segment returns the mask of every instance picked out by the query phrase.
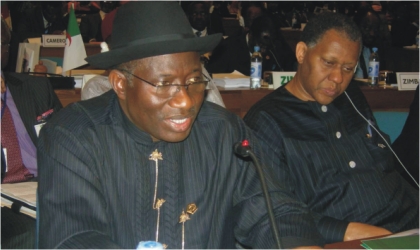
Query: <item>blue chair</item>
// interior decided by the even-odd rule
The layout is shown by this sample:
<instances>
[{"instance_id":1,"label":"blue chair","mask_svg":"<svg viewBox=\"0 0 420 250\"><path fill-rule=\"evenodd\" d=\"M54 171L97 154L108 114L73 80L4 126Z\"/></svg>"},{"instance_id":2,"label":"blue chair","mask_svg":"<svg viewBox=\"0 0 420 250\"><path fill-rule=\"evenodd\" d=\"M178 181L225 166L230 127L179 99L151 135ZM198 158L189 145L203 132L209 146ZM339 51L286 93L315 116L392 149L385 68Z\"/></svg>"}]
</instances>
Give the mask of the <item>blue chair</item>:
<instances>
[{"instance_id":1,"label":"blue chair","mask_svg":"<svg viewBox=\"0 0 420 250\"><path fill-rule=\"evenodd\" d=\"M373 113L378 125L381 130L390 136L391 143L393 143L395 140L400 134L404 126L406 120L408 116L408 112L401 112L381 111L375 111Z\"/></svg>"}]
</instances>

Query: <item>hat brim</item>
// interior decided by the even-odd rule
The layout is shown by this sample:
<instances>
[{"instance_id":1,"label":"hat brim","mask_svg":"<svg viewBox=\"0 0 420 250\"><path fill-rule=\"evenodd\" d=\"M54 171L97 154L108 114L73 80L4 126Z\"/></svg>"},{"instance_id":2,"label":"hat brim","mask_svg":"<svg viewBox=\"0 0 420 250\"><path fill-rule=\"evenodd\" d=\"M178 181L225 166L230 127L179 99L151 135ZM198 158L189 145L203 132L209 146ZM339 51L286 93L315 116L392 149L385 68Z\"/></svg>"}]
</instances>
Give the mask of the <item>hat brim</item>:
<instances>
[{"instance_id":1,"label":"hat brim","mask_svg":"<svg viewBox=\"0 0 420 250\"><path fill-rule=\"evenodd\" d=\"M127 62L148 57L182 52L195 51L202 54L212 51L218 44L221 40L223 34L213 34L208 36L183 39L161 41L144 44L135 44L130 46L126 46L121 48L111 49L107 52L102 53L90 56L85 59L92 67L106 69Z\"/></svg>"}]
</instances>

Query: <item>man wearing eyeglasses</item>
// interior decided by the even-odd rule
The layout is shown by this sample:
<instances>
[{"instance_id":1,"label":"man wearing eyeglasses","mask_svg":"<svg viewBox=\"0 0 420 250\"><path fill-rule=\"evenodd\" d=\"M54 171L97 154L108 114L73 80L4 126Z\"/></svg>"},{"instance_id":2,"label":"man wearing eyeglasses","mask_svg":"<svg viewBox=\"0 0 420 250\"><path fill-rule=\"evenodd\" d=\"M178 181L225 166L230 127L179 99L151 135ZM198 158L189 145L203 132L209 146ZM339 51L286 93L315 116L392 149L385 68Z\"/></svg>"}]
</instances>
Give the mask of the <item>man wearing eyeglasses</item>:
<instances>
[{"instance_id":1,"label":"man wearing eyeglasses","mask_svg":"<svg viewBox=\"0 0 420 250\"><path fill-rule=\"evenodd\" d=\"M188 7L187 13L190 24L194 33L197 37L207 36L208 35L213 34L213 33L209 26L210 22L210 15L209 10L207 6L204 2L191 2Z\"/></svg>"},{"instance_id":2,"label":"man wearing eyeglasses","mask_svg":"<svg viewBox=\"0 0 420 250\"><path fill-rule=\"evenodd\" d=\"M189 3L186 10L185 10L193 32L197 37L204 37L213 34L218 33L223 31L222 23L221 19L214 16L213 18L210 17L209 6L207 3L200 1L194 1ZM207 64L212 51L210 51L207 53L202 55L201 58L203 65Z\"/></svg>"},{"instance_id":3,"label":"man wearing eyeglasses","mask_svg":"<svg viewBox=\"0 0 420 250\"><path fill-rule=\"evenodd\" d=\"M86 58L93 67L110 68L109 80L114 90L97 97L67 106L42 129L38 161L43 165L39 175L39 248L122 248L133 249L142 241L157 241L169 248L235 248L236 243L255 248L271 248L276 246L271 229L265 204L256 171L251 163L233 155L233 144L247 138L256 152L260 153L258 143L239 117L216 104L203 101L208 81L202 74L200 55L212 49L222 39L220 34L197 38L192 32L188 20L179 5L174 2L154 2L132 1L119 8L114 21L110 51ZM266 173L268 187L273 203L275 217L284 248L320 245L319 236L304 206L296 201L271 180L270 173Z\"/></svg>"}]
</instances>

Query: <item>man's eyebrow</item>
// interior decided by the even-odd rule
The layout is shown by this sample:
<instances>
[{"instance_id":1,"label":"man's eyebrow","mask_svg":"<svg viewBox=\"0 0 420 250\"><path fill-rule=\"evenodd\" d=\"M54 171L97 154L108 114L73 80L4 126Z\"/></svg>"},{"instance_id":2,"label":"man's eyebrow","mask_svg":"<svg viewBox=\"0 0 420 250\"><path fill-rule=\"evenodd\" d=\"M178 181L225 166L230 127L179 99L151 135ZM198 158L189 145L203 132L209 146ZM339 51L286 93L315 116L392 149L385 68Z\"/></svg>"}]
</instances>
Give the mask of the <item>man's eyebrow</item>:
<instances>
[{"instance_id":1,"label":"man's eyebrow","mask_svg":"<svg viewBox=\"0 0 420 250\"><path fill-rule=\"evenodd\" d=\"M167 73L169 74L162 73L164 74L160 74L159 77L170 77L174 75L169 73ZM200 72L201 68L202 67L199 67L194 69L190 72L193 73Z\"/></svg>"}]
</instances>

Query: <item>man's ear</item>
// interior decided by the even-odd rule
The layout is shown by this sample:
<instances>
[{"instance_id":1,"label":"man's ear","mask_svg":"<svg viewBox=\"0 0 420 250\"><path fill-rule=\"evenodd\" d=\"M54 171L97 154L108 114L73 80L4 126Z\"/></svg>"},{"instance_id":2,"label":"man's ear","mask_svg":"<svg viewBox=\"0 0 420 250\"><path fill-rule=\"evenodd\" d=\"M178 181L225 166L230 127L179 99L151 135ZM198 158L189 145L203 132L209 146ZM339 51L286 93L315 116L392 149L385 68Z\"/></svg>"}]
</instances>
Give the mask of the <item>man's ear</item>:
<instances>
[{"instance_id":1,"label":"man's ear","mask_svg":"<svg viewBox=\"0 0 420 250\"><path fill-rule=\"evenodd\" d=\"M125 100L126 96L126 93L128 85L128 81L125 76L121 71L114 69L109 73L108 79L113 89L117 95L119 99L124 100Z\"/></svg>"},{"instance_id":2,"label":"man's ear","mask_svg":"<svg viewBox=\"0 0 420 250\"><path fill-rule=\"evenodd\" d=\"M304 63L303 62L303 60L306 54L308 49L307 45L303 42L298 42L296 46L296 54L297 62L300 64Z\"/></svg>"}]
</instances>

